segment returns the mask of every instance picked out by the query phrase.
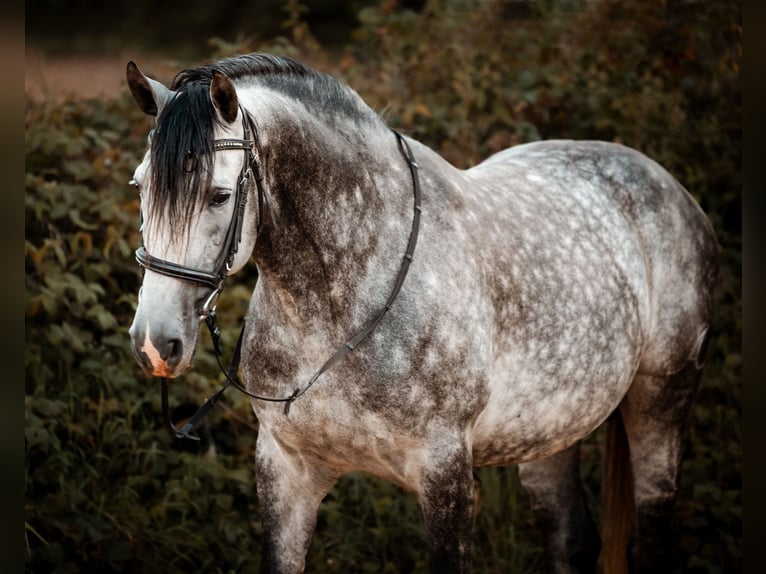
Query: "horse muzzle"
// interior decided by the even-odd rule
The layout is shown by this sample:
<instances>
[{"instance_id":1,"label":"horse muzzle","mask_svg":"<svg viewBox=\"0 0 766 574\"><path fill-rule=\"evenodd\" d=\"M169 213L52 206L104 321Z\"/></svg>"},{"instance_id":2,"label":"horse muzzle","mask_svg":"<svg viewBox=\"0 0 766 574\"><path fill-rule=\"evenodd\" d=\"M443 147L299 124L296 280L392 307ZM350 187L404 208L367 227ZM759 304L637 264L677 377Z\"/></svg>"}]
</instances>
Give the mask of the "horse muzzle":
<instances>
[{"instance_id":1,"label":"horse muzzle","mask_svg":"<svg viewBox=\"0 0 766 574\"><path fill-rule=\"evenodd\" d=\"M131 349L138 364L147 375L155 377L174 378L184 374L191 367L191 354L184 342L184 338L174 333L152 333L148 322L145 329L140 327L134 322L129 331L131 339Z\"/></svg>"}]
</instances>

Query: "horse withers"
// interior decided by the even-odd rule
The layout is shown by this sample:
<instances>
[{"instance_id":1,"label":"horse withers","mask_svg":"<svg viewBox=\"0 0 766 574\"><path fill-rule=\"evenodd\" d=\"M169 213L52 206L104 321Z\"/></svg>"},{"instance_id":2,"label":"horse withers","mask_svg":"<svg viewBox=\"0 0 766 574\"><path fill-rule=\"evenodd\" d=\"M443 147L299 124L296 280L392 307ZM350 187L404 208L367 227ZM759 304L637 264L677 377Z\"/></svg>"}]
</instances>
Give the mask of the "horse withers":
<instances>
[{"instance_id":1,"label":"horse withers","mask_svg":"<svg viewBox=\"0 0 766 574\"><path fill-rule=\"evenodd\" d=\"M242 332L241 373L259 423L255 471L263 528L263 572L302 572L321 501L342 474L361 469L389 480L418 495L427 527L430 571L463 572L470 570L474 466L516 464L544 535L546 560L553 572L593 572L600 556L603 571L660 572L667 567L670 515L678 481L682 428L698 383L711 317L718 248L711 225L691 196L659 164L622 145L592 141L544 141L508 148L469 170L458 170L423 144L392 131L350 88L291 59L255 53L181 71L168 88L128 64L128 85L142 111L157 118L148 150L134 177L142 197L143 243L136 257L146 270L130 335L136 359L148 375L172 379L189 370L199 340L201 319L210 319L226 278L253 260L259 273ZM579 443L609 418L612 422L607 444L602 537L588 511L578 473Z\"/></svg>"}]
</instances>

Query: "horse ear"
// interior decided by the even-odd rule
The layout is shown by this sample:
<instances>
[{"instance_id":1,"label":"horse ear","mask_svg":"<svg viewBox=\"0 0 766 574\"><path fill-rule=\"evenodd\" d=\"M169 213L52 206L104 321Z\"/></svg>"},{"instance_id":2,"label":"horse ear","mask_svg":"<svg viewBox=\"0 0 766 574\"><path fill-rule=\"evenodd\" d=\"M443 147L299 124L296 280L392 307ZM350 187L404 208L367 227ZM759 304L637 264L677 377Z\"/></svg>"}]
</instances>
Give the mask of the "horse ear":
<instances>
[{"instance_id":1,"label":"horse ear","mask_svg":"<svg viewBox=\"0 0 766 574\"><path fill-rule=\"evenodd\" d=\"M238 112L238 99L235 87L226 75L217 70L213 70L210 91L211 100L221 118L227 123L232 123L236 120Z\"/></svg>"},{"instance_id":2,"label":"horse ear","mask_svg":"<svg viewBox=\"0 0 766 574\"><path fill-rule=\"evenodd\" d=\"M127 65L126 74L128 85L135 100L138 105L147 115L158 116L169 100L173 97L175 93L167 88L161 83L149 78L143 74L134 62L130 61Z\"/></svg>"}]
</instances>

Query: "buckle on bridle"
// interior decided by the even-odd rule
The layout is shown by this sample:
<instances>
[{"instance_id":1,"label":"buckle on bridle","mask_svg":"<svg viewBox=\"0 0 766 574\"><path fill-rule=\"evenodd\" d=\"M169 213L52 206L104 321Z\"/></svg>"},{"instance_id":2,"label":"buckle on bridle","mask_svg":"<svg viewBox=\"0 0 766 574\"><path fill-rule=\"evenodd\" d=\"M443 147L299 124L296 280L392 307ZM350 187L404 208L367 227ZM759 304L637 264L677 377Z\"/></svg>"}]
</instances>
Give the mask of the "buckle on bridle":
<instances>
[{"instance_id":1,"label":"buckle on bridle","mask_svg":"<svg viewBox=\"0 0 766 574\"><path fill-rule=\"evenodd\" d=\"M199 311L199 321L206 320L210 315L215 313L216 308L218 300L222 291L222 284L212 292L205 301L201 307Z\"/></svg>"},{"instance_id":2,"label":"buckle on bridle","mask_svg":"<svg viewBox=\"0 0 766 574\"><path fill-rule=\"evenodd\" d=\"M210 333L213 344L214 352L219 358L223 353L221 342L221 333L217 323L216 306L221 293L223 289L223 280L219 287L213 291L202 306L199 312L199 321L205 321Z\"/></svg>"},{"instance_id":3,"label":"buckle on bridle","mask_svg":"<svg viewBox=\"0 0 766 574\"><path fill-rule=\"evenodd\" d=\"M240 178L239 185L242 191L246 194L248 186L250 179L253 175L252 169L248 163L247 168L243 170Z\"/></svg>"}]
</instances>

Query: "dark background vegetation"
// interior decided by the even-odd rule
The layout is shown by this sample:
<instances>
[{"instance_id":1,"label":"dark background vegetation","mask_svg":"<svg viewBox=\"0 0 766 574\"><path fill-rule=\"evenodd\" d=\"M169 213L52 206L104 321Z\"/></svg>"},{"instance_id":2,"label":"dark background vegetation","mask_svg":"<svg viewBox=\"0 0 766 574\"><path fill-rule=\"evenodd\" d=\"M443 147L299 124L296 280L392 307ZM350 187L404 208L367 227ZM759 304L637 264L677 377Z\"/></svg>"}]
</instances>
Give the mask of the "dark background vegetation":
<instances>
[{"instance_id":1,"label":"dark background vegetation","mask_svg":"<svg viewBox=\"0 0 766 574\"><path fill-rule=\"evenodd\" d=\"M132 45L191 64L215 57L256 50L291 55L345 80L395 127L427 143L457 165L465 168L509 145L545 138L595 138L621 142L645 152L669 169L702 205L716 228L722 249L714 332L705 373L686 436L675 524L675 571L709 573L739 572L742 566L741 205L742 169L740 72L742 43L741 6L736 0L594 1L306 1L124 2L37 0L27 2L27 42L50 52L117 53ZM138 244L138 202L127 182L144 151L148 123L125 92L113 98L85 100L69 97L27 102L26 123L25 547L27 572L255 572L259 560L261 531L252 467L257 424L246 401L232 394L209 417L218 455L213 461L174 449L161 427L159 385L141 376L129 352L128 333L140 277L131 253ZM423 572L427 564L421 514L415 498L373 477L355 473L342 479L325 501L309 556L308 572ZM477 572L538 572L542 549L513 467L476 471L482 494L476 520L474 567ZM220 382L205 338L195 370L173 387L176 401L201 402ZM218 311L230 350L252 286L252 273L231 280ZM602 437L598 431L585 442L582 470L589 498L598 514Z\"/></svg>"}]
</instances>

